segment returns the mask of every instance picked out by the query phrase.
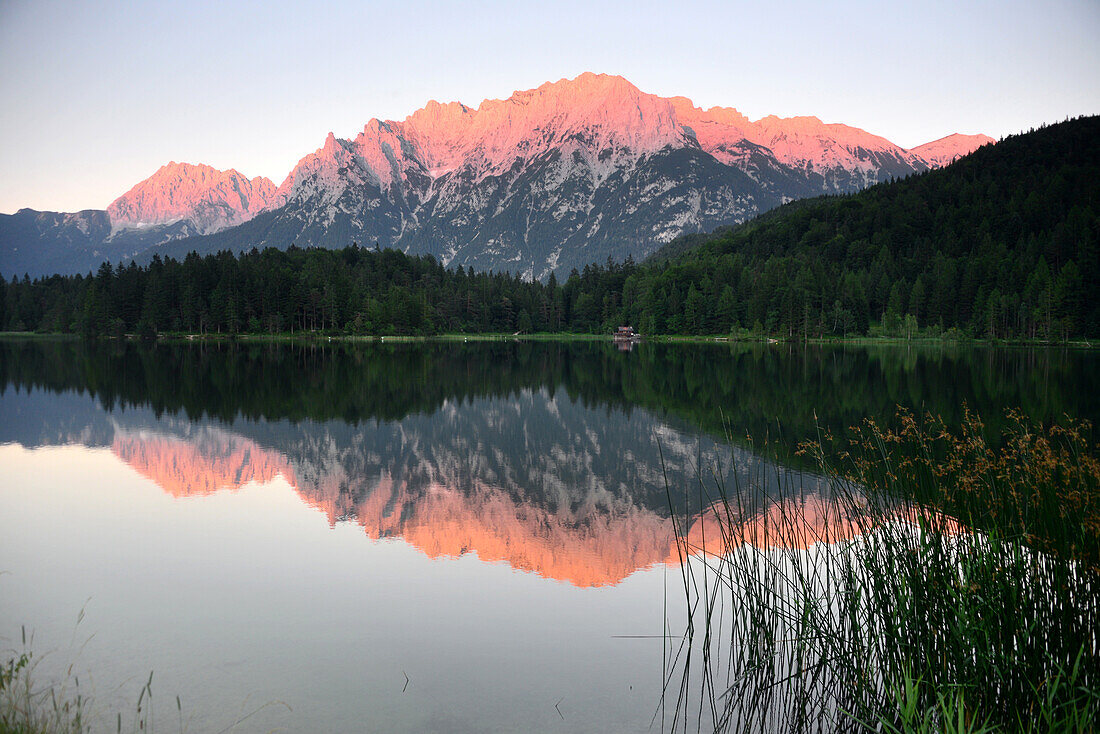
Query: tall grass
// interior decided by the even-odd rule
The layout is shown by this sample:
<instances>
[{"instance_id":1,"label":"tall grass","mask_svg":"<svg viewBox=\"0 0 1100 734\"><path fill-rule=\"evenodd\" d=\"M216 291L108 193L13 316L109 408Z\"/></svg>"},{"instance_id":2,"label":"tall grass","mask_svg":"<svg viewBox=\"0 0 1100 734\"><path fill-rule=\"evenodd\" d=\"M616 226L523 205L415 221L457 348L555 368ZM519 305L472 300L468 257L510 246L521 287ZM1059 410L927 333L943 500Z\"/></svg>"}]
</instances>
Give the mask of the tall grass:
<instances>
[{"instance_id":1,"label":"tall grass","mask_svg":"<svg viewBox=\"0 0 1100 734\"><path fill-rule=\"evenodd\" d=\"M667 679L666 695L675 701L674 730L821 732L848 731L918 732L1093 731L1100 722L1100 510L1100 448L1090 442L1088 424L1074 422L1043 428L1014 413L998 445L987 440L980 420L970 414L959 431L949 430L940 419L901 411L888 428L869 422L839 440L825 435L800 449L817 459L817 478L773 468L778 477L755 476L737 487L727 487L713 477L699 479L705 511L678 529L691 622Z\"/></svg>"},{"instance_id":2,"label":"tall grass","mask_svg":"<svg viewBox=\"0 0 1100 734\"><path fill-rule=\"evenodd\" d=\"M0 734L83 734L89 730L87 719L88 700L81 688L79 679L70 668L62 679L42 686L38 672L42 658L35 656L32 650L33 640L29 640L25 628L21 632L21 649L10 653L0 668Z\"/></svg>"},{"instance_id":3,"label":"tall grass","mask_svg":"<svg viewBox=\"0 0 1100 734\"><path fill-rule=\"evenodd\" d=\"M93 732L154 732L153 672L149 673L138 693L136 703L131 710L106 717L94 713L95 696L80 684L75 655L61 673L42 670L53 666L44 664L51 655L58 655L59 650L40 654L35 651L33 633L28 635L25 626L21 631L21 647L6 652L1 658L5 661L0 666L0 734L89 734ZM167 719L177 719L168 726L181 732L185 731L181 700L177 695L173 713ZM85 616L82 609L76 621L78 628Z\"/></svg>"},{"instance_id":4,"label":"tall grass","mask_svg":"<svg viewBox=\"0 0 1100 734\"><path fill-rule=\"evenodd\" d=\"M36 654L24 628L21 648L3 654L5 661L0 667L0 734L91 734L95 732L128 732L145 734L167 730L183 734L190 729L190 721L185 719L180 696L175 696L168 713L155 716L152 670L138 691L136 702L128 711L117 711L108 716L102 711L96 711L95 697L86 694L75 671L75 662L69 664L62 675L41 674L39 669L46 656ZM224 727L207 729L216 734L228 734L269 707L283 707L290 713L291 707L283 701L272 700L246 710Z\"/></svg>"}]
</instances>

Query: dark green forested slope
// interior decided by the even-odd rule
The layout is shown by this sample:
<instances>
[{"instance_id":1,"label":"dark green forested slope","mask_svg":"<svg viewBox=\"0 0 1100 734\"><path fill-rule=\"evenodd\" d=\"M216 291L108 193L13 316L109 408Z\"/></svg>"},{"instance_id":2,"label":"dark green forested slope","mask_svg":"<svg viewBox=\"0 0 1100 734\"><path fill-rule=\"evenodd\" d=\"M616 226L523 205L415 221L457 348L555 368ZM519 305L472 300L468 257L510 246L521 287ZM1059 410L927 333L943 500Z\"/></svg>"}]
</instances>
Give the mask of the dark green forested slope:
<instances>
[{"instance_id":1,"label":"dark green forested slope","mask_svg":"<svg viewBox=\"0 0 1100 734\"><path fill-rule=\"evenodd\" d=\"M646 263L589 265L562 284L530 282L509 275L447 269L431 257L360 248L268 250L159 259L146 266L102 266L95 275L0 281L0 330L77 331L89 336L114 333L284 331L372 334L429 334L444 331L607 331L627 322L647 334L766 334L778 336L819 337L883 333L902 337L952 330L974 337L1060 339L1100 335L1100 120L1092 116L1054 125L988 146L946 168L874 187L853 195L796 203L736 228L680 242Z\"/></svg>"},{"instance_id":2,"label":"dark green forested slope","mask_svg":"<svg viewBox=\"0 0 1100 734\"><path fill-rule=\"evenodd\" d=\"M684 253L673 252L671 260L654 265L627 296L635 306L630 315L651 331L724 331L731 323L790 333L866 332L877 321L896 331L915 324L960 328L973 334L1000 337L1050 337L1100 333L1100 118L1093 116L1050 126L988 146L944 169L873 187L858 194L798 202L734 229L716 235Z\"/></svg>"}]
</instances>

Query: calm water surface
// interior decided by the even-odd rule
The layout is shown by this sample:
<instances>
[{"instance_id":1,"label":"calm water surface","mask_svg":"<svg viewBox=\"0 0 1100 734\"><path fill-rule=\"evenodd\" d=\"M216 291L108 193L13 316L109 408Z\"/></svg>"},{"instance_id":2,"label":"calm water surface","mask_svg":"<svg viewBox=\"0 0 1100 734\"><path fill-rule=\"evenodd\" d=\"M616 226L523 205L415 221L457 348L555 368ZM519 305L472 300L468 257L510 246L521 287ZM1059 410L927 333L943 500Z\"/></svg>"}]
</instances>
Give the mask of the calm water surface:
<instances>
[{"instance_id":1,"label":"calm water surface","mask_svg":"<svg viewBox=\"0 0 1100 734\"><path fill-rule=\"evenodd\" d=\"M768 486L748 512L762 514L781 502L811 502L822 485L792 451L820 427L838 432L866 417L888 418L898 405L937 412L957 424L965 405L981 413L995 433L1005 407L1020 407L1035 418L1100 418L1097 359L1092 352L981 349L827 348L641 345L625 353L608 344L485 343L334 346L135 345L0 341L0 648L19 648L21 624L32 630L43 676L59 675L72 663L105 731L132 720L138 692L152 670L156 730L232 731L659 731L666 630L682 630L684 613L671 513L691 520L706 503L695 480L700 470L731 486L782 470L796 476L797 498Z\"/></svg>"}]
</instances>

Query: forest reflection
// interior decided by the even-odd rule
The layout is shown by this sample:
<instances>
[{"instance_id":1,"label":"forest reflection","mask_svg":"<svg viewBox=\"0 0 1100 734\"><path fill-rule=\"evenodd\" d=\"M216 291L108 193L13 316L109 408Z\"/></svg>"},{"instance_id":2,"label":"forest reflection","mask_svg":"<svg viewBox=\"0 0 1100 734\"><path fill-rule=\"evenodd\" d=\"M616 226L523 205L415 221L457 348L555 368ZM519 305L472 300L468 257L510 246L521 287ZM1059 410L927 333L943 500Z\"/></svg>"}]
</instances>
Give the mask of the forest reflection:
<instances>
[{"instance_id":1,"label":"forest reflection","mask_svg":"<svg viewBox=\"0 0 1100 734\"><path fill-rule=\"evenodd\" d=\"M627 354L606 343L518 343L365 345L161 344L0 341L1 441L29 446L73 444L105 448L174 497L191 498L240 489L245 484L284 481L331 523L357 523L370 539L399 538L434 559L475 553L480 558L583 587L617 584L636 570L679 560L674 525L695 549L719 552L714 487L753 488L738 499L740 541L752 543L762 522L792 510L820 525L803 537L844 538L856 531L831 509L826 483L801 463L792 449L819 430L839 431L867 417L882 418L901 405L958 417L964 403L996 419L1001 405L1023 405L1034 417L1097 413L1092 354L1054 351L851 349L642 344Z\"/></svg>"}]
</instances>

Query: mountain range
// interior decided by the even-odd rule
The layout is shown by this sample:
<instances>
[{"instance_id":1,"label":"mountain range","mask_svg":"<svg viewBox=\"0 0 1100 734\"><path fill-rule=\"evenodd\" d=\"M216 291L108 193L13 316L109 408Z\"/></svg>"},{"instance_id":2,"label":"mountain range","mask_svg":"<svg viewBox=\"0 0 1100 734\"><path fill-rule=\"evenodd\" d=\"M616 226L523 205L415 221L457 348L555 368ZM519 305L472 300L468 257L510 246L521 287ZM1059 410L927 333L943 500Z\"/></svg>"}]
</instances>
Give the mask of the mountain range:
<instances>
[{"instance_id":1,"label":"mountain range","mask_svg":"<svg viewBox=\"0 0 1100 734\"><path fill-rule=\"evenodd\" d=\"M604 259L640 258L682 234L737 223L792 200L823 194L849 192L886 180L946 165L993 140L985 135L953 135L907 150L856 127L824 123L816 117L766 118L753 121L732 108L699 109L684 97L665 98L645 93L621 77L587 73L472 106L432 101L402 121L372 119L352 140L329 135L319 149L301 159L278 187L269 179L185 163L170 163L102 209L69 214L24 210L0 217L0 273L6 275L86 272L104 261L150 260L154 254L181 258L189 252L242 251L257 247L379 245L437 257L443 264L502 270L538 279Z\"/></svg>"}]
</instances>

